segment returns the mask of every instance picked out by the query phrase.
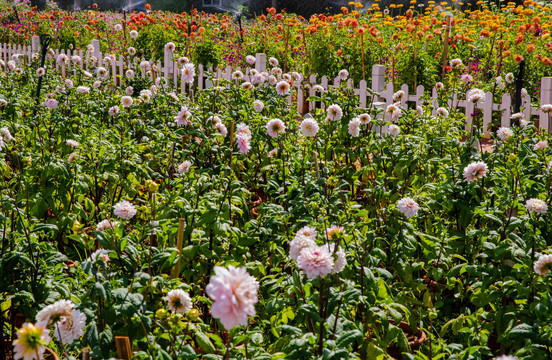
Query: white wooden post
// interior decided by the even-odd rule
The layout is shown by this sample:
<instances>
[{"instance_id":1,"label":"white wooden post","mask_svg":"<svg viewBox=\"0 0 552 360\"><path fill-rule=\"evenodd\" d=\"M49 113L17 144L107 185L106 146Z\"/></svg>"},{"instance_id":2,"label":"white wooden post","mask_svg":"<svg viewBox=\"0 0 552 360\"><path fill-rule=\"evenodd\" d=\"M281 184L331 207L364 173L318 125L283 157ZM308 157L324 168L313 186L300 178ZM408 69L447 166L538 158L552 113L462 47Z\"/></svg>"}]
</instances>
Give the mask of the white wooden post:
<instances>
[{"instance_id":1,"label":"white wooden post","mask_svg":"<svg viewBox=\"0 0 552 360\"><path fill-rule=\"evenodd\" d=\"M322 86L325 90L329 88L328 83L329 83L327 77L325 76L324 75L321 79L321 84ZM323 102L321 102L321 109L326 109L326 104Z\"/></svg>"},{"instance_id":2,"label":"white wooden post","mask_svg":"<svg viewBox=\"0 0 552 360\"><path fill-rule=\"evenodd\" d=\"M439 106L439 103L437 99L438 97L438 92L435 86L434 86L431 91L431 98L432 112L432 116L437 116L437 111L436 111ZM453 96L453 101L456 96L456 92Z\"/></svg>"},{"instance_id":3,"label":"white wooden post","mask_svg":"<svg viewBox=\"0 0 552 360\"><path fill-rule=\"evenodd\" d=\"M358 91L360 108L366 108L367 102L367 83L365 80L361 80L359 84L359 89Z\"/></svg>"},{"instance_id":4,"label":"white wooden post","mask_svg":"<svg viewBox=\"0 0 552 360\"><path fill-rule=\"evenodd\" d=\"M537 112L532 111L531 102L531 100L528 94L524 96L522 96L521 106L523 115L525 119L529 121L531 119L531 115L537 113ZM539 127L543 127L541 123Z\"/></svg>"},{"instance_id":5,"label":"white wooden post","mask_svg":"<svg viewBox=\"0 0 552 360\"><path fill-rule=\"evenodd\" d=\"M483 112L483 121L482 125L485 139L486 138L490 138L490 133L488 129L489 123L490 125L492 121L493 105L493 94L490 92L486 92L485 97L485 101L482 105L481 103L481 108Z\"/></svg>"},{"instance_id":6,"label":"white wooden post","mask_svg":"<svg viewBox=\"0 0 552 360\"><path fill-rule=\"evenodd\" d=\"M198 67L198 90L203 90L204 88L203 84L204 74L204 69L202 64L199 64Z\"/></svg>"},{"instance_id":7,"label":"white wooden post","mask_svg":"<svg viewBox=\"0 0 552 360\"><path fill-rule=\"evenodd\" d=\"M403 84L401 87L401 89L405 94L401 100L400 103L402 108L406 110L408 108L407 103L407 102L409 99L409 88L407 84Z\"/></svg>"},{"instance_id":8,"label":"white wooden post","mask_svg":"<svg viewBox=\"0 0 552 360\"><path fill-rule=\"evenodd\" d=\"M511 104L512 106L511 96L508 94L503 94L500 106L500 110L503 110L501 118L501 126L504 127L510 127L511 125Z\"/></svg>"},{"instance_id":9,"label":"white wooden post","mask_svg":"<svg viewBox=\"0 0 552 360\"><path fill-rule=\"evenodd\" d=\"M376 92L381 92L384 90L385 86L385 66L383 65L374 65L372 69L372 82L371 89Z\"/></svg>"},{"instance_id":10,"label":"white wooden post","mask_svg":"<svg viewBox=\"0 0 552 360\"><path fill-rule=\"evenodd\" d=\"M312 88L316 83L316 75L312 74L309 77L309 83L311 84L309 92L309 97L311 96L315 96L316 94L314 90ZM310 102L309 103L309 110L314 110L316 107L316 102L314 101Z\"/></svg>"},{"instance_id":11,"label":"white wooden post","mask_svg":"<svg viewBox=\"0 0 552 360\"><path fill-rule=\"evenodd\" d=\"M97 62L98 66L102 63L103 57L102 59L102 54L100 48L100 41L96 39L91 41L91 44L94 48L92 55L93 56L97 59L98 63Z\"/></svg>"},{"instance_id":12,"label":"white wooden post","mask_svg":"<svg viewBox=\"0 0 552 360\"><path fill-rule=\"evenodd\" d=\"M416 88L416 92L415 99L416 106L422 106L422 102L420 100L423 96L425 90L423 86L422 85L418 85Z\"/></svg>"},{"instance_id":13,"label":"white wooden post","mask_svg":"<svg viewBox=\"0 0 552 360\"><path fill-rule=\"evenodd\" d=\"M552 77L543 77L541 80L541 87L540 106L548 104L552 104ZM549 118L551 114L544 113L543 111L539 111L540 126L543 127L549 133L552 129L549 125Z\"/></svg>"},{"instance_id":14,"label":"white wooden post","mask_svg":"<svg viewBox=\"0 0 552 360\"><path fill-rule=\"evenodd\" d=\"M32 52L37 53L40 51L40 37L35 35L32 38L31 42L31 46Z\"/></svg>"},{"instance_id":15,"label":"white wooden post","mask_svg":"<svg viewBox=\"0 0 552 360\"><path fill-rule=\"evenodd\" d=\"M470 131L473 120L473 115L475 108L475 107L473 102L468 102L466 99L465 108L465 114L466 120L465 129Z\"/></svg>"},{"instance_id":16,"label":"white wooden post","mask_svg":"<svg viewBox=\"0 0 552 360\"><path fill-rule=\"evenodd\" d=\"M169 74L172 67L171 64L172 63L173 51L172 51L166 47L165 46L164 55L164 64L163 73L165 78L167 79L169 78Z\"/></svg>"},{"instance_id":17,"label":"white wooden post","mask_svg":"<svg viewBox=\"0 0 552 360\"><path fill-rule=\"evenodd\" d=\"M265 71L266 69L266 54L262 53L257 53L256 56L255 69L259 72Z\"/></svg>"}]
</instances>

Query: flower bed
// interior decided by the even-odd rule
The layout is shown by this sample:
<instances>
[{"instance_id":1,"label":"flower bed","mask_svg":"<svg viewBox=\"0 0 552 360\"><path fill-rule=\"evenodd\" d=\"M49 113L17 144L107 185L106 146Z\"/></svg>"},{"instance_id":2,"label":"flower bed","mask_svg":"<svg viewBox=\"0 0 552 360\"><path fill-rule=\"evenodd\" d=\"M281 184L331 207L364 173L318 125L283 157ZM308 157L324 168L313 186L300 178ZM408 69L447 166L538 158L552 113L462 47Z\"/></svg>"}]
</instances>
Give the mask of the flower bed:
<instances>
[{"instance_id":1,"label":"flower bed","mask_svg":"<svg viewBox=\"0 0 552 360\"><path fill-rule=\"evenodd\" d=\"M551 230L548 212L551 194L549 134L538 129L533 120L516 113L511 126L491 130L492 151L478 151L484 129L480 109L488 92L458 83L463 67L455 62L439 105L427 100L410 109L401 90L391 95L392 103L382 109L376 95L360 109L355 90L346 84L353 70L336 72L344 81L326 89L318 84L309 101L316 105L304 116L290 99L298 95L289 83L294 76L273 65L270 73L248 73L260 80L252 84L236 71L230 80L210 78L213 86L205 90L189 84L191 91L176 91L154 76L121 78L118 86L100 68L71 70L65 79L53 70L59 58L49 57L40 71L38 60L3 65L0 89L1 208L0 289L2 340L15 340L15 358L41 358L47 346L64 358L78 355L88 346L92 359L116 356L116 337L129 336L134 358L277 359L385 359L390 354L407 359L446 358L484 359L508 355L526 359L546 358L549 353ZM462 96L473 110L473 120L466 129L465 114L457 109L452 92ZM189 83L197 82L194 63L182 64ZM539 104L550 122L550 104Z\"/></svg>"}]
</instances>

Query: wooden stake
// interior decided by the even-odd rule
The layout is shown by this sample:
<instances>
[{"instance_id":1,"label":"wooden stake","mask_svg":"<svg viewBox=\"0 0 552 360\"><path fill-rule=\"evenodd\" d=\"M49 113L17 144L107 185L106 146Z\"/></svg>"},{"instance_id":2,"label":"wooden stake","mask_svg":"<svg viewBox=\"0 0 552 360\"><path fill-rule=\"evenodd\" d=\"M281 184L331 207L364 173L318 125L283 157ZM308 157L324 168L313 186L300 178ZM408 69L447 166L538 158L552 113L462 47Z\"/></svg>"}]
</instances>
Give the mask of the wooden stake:
<instances>
[{"instance_id":1,"label":"wooden stake","mask_svg":"<svg viewBox=\"0 0 552 360\"><path fill-rule=\"evenodd\" d=\"M172 277L173 279L178 277L180 272L181 258L181 254L183 243L184 233L185 221L184 217L179 219L179 224L177 238L177 239L178 261L173 270Z\"/></svg>"},{"instance_id":2,"label":"wooden stake","mask_svg":"<svg viewBox=\"0 0 552 360\"><path fill-rule=\"evenodd\" d=\"M90 360L90 351L88 347L84 347L86 348L83 348L82 353L82 360Z\"/></svg>"},{"instance_id":3,"label":"wooden stake","mask_svg":"<svg viewBox=\"0 0 552 360\"><path fill-rule=\"evenodd\" d=\"M448 46L451 28L451 16L447 14L446 19L445 36L444 40L443 49L442 61L443 59L442 72L442 78L444 77L445 73L445 66L447 65L448 57Z\"/></svg>"},{"instance_id":4,"label":"wooden stake","mask_svg":"<svg viewBox=\"0 0 552 360\"><path fill-rule=\"evenodd\" d=\"M318 175L319 167L317 158L317 154L316 151L313 151L312 154L314 159L315 165L315 170Z\"/></svg>"},{"instance_id":5,"label":"wooden stake","mask_svg":"<svg viewBox=\"0 0 552 360\"><path fill-rule=\"evenodd\" d=\"M363 33L358 34L360 35L361 51L362 68L363 74L363 80L366 80L365 73L365 63L364 52L363 37Z\"/></svg>"},{"instance_id":6,"label":"wooden stake","mask_svg":"<svg viewBox=\"0 0 552 360\"><path fill-rule=\"evenodd\" d=\"M412 42L414 49L414 60L415 64L414 69L415 74L414 81L414 88L418 87L417 86L417 78L418 72L417 74L418 69L417 64L417 50L415 41L413 36L413 40Z\"/></svg>"},{"instance_id":7,"label":"wooden stake","mask_svg":"<svg viewBox=\"0 0 552 360\"><path fill-rule=\"evenodd\" d=\"M129 337L117 336L115 338L116 347L117 347L118 358L124 360L130 360L132 356L131 344L130 343Z\"/></svg>"}]
</instances>

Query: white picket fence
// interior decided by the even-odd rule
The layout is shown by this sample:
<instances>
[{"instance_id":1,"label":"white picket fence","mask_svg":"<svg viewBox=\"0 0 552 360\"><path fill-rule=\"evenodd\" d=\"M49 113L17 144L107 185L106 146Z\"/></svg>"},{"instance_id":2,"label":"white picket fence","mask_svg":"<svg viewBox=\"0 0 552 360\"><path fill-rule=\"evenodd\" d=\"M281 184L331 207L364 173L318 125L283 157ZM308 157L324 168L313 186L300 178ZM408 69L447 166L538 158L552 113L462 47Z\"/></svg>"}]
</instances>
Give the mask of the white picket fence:
<instances>
[{"instance_id":1,"label":"white picket fence","mask_svg":"<svg viewBox=\"0 0 552 360\"><path fill-rule=\"evenodd\" d=\"M423 86L418 86L412 95L407 85L402 85L399 89L395 89L393 83L385 83L385 67L381 65L373 65L370 88L373 92L380 93L379 97L372 95L368 88L368 83L363 80L355 87L351 78L344 85L355 92L359 100L359 107L366 108L374 103L385 109L388 105L393 104L393 94L400 89L406 94L401 101L402 108L406 108L407 102L421 105L429 99L433 106L434 115L437 108L445 105L449 108L463 109L466 117L466 128L470 127L473 120L474 104L457 96L466 94L455 94L448 104L439 104L436 87L426 91ZM68 56L68 63L64 66L56 63L56 69L64 78L68 73L75 72L77 67L86 70L92 70L97 67L102 66L108 70L114 84L119 86L126 70L133 69L144 78L147 72L139 68L139 63L145 60L135 57L131 61L120 56L116 59L108 61L101 52L99 40L93 40L91 44L94 48L94 51L70 50L55 50L55 55L64 54ZM494 103L492 93L486 92L486 102L477 105L483 116L483 128L486 137L491 137L487 126L491 123L494 112L500 112L501 126L510 126L514 102L509 94L503 95L500 103ZM549 133L552 129L549 125L549 116L539 109L543 104L552 104L552 77L543 77L541 81L540 106L531 105L531 98L527 95L522 99L521 108L525 119L529 119L538 115L540 128ZM165 50L163 63L148 61L152 70L151 75L153 79L161 76L167 79L171 79L174 86L179 86L181 93L189 91L192 85L186 84L181 74L178 62L173 59L173 51ZM307 102L306 97L317 95L311 87L306 87L307 84L317 84L317 79L315 75L310 75L307 80L303 75L300 81L294 81L293 85L296 89L296 97L288 96L288 103L296 102L298 112L304 113L309 109L315 109L315 102ZM213 86L214 81L221 79L231 80L233 72L241 68L232 69L230 66L225 69L206 69L199 63L197 73L199 90ZM32 40L32 46L5 44L0 44L0 58L6 62L15 54L20 54L30 60L33 54L39 53L40 49L39 37L35 36ZM266 70L266 54L256 54L255 70L261 72ZM331 80L324 76L318 83L327 90L330 85L340 86L341 80L337 77ZM243 81L250 81L249 68L244 70L244 76ZM81 64L71 60L72 55L78 55L82 60ZM317 104L323 108L325 104Z\"/></svg>"}]
</instances>

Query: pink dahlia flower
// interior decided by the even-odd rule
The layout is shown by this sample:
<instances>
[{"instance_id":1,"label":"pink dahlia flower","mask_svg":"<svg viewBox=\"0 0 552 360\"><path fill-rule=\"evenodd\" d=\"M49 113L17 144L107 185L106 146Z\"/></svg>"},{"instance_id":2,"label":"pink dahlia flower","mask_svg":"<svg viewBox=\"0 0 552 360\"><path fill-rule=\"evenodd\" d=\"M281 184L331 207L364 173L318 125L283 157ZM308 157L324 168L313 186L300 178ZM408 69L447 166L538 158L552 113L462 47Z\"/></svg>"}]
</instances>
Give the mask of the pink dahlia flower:
<instances>
[{"instance_id":1,"label":"pink dahlia flower","mask_svg":"<svg viewBox=\"0 0 552 360\"><path fill-rule=\"evenodd\" d=\"M290 249L289 254L292 259L296 261L297 261L300 254L302 250L309 247L316 246L314 239L301 235L297 234L294 239L290 242Z\"/></svg>"},{"instance_id":2,"label":"pink dahlia flower","mask_svg":"<svg viewBox=\"0 0 552 360\"><path fill-rule=\"evenodd\" d=\"M318 277L323 277L332 272L335 264L332 254L329 251L327 246L318 246L314 245L303 249L297 259L297 266L304 271L310 279Z\"/></svg>"},{"instance_id":3,"label":"pink dahlia flower","mask_svg":"<svg viewBox=\"0 0 552 360\"><path fill-rule=\"evenodd\" d=\"M401 199L397 202L397 206L398 210L402 213L408 218L410 218L416 216L419 209L419 205L412 198L406 197Z\"/></svg>"},{"instance_id":4,"label":"pink dahlia flower","mask_svg":"<svg viewBox=\"0 0 552 360\"><path fill-rule=\"evenodd\" d=\"M534 212L542 214L545 214L547 211L547 204L543 201L539 199L533 198L526 201L526 209L530 212Z\"/></svg>"},{"instance_id":5,"label":"pink dahlia flower","mask_svg":"<svg viewBox=\"0 0 552 360\"><path fill-rule=\"evenodd\" d=\"M483 162L479 161L481 162L473 162L466 166L463 171L463 175L465 179L468 183L472 181L476 180L485 176L488 169L487 165Z\"/></svg>"},{"instance_id":6,"label":"pink dahlia flower","mask_svg":"<svg viewBox=\"0 0 552 360\"><path fill-rule=\"evenodd\" d=\"M136 215L137 211L133 204L125 200L118 202L114 207L114 214L120 218L125 219L130 219Z\"/></svg>"},{"instance_id":7,"label":"pink dahlia flower","mask_svg":"<svg viewBox=\"0 0 552 360\"><path fill-rule=\"evenodd\" d=\"M211 309L212 316L220 320L225 329L229 330L238 325L248 326L248 317L256 314L254 305L258 302L257 293L259 284L255 278L248 274L245 268L237 268L230 265L228 269L217 266L214 268L215 276L211 277L209 283L206 288L206 293L214 302Z\"/></svg>"},{"instance_id":8,"label":"pink dahlia flower","mask_svg":"<svg viewBox=\"0 0 552 360\"><path fill-rule=\"evenodd\" d=\"M245 135L239 134L236 137L236 142L238 146L239 152L239 153L243 154L247 154L251 149L250 140L250 138Z\"/></svg>"},{"instance_id":9,"label":"pink dahlia flower","mask_svg":"<svg viewBox=\"0 0 552 360\"><path fill-rule=\"evenodd\" d=\"M552 264L552 255L546 254L539 256L537 263L536 261L534 264L534 271L540 275L545 276L546 276Z\"/></svg>"}]
</instances>

